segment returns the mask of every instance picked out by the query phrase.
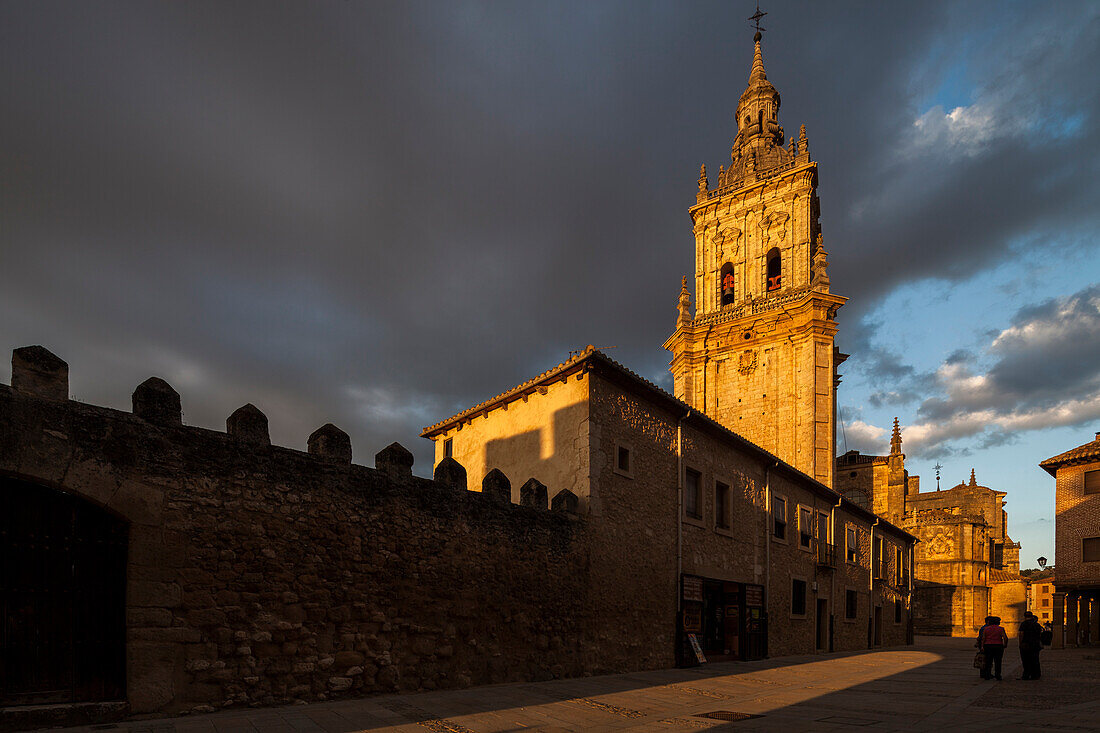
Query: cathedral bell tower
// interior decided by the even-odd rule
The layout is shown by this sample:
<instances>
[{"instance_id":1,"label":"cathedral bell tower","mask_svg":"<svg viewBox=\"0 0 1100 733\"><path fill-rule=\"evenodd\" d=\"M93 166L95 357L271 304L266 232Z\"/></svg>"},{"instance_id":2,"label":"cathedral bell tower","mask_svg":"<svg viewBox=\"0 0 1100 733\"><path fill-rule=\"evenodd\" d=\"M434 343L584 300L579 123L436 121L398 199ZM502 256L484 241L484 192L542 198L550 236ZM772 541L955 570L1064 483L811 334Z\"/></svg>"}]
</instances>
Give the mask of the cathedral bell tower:
<instances>
[{"instance_id":1,"label":"cathedral bell tower","mask_svg":"<svg viewBox=\"0 0 1100 733\"><path fill-rule=\"evenodd\" d=\"M705 166L701 167L696 204L690 210L695 234L694 313L692 318L686 279L681 290L676 331L663 345L674 355L670 366L676 396L727 427L832 488L834 475L837 366L847 357L835 349L836 313L847 299L830 293L826 256L820 231L816 163L810 159L805 127L784 146L784 132L777 119L781 96L765 75L759 30L754 37L754 56L748 84L737 105L737 130L728 167L720 167L716 187L710 188Z\"/></svg>"}]
</instances>

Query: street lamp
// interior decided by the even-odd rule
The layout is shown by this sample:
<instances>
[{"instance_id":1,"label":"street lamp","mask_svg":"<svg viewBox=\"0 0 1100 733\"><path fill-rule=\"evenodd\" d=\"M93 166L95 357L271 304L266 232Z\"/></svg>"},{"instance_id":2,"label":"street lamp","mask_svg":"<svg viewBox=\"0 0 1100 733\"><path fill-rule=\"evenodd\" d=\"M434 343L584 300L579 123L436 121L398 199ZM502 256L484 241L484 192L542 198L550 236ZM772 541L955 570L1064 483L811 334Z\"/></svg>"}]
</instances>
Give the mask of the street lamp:
<instances>
[{"instance_id":1,"label":"street lamp","mask_svg":"<svg viewBox=\"0 0 1100 733\"><path fill-rule=\"evenodd\" d=\"M1045 569L1048 562L1047 558L1041 556L1037 560L1038 566L1039 564L1040 569Z\"/></svg>"}]
</instances>

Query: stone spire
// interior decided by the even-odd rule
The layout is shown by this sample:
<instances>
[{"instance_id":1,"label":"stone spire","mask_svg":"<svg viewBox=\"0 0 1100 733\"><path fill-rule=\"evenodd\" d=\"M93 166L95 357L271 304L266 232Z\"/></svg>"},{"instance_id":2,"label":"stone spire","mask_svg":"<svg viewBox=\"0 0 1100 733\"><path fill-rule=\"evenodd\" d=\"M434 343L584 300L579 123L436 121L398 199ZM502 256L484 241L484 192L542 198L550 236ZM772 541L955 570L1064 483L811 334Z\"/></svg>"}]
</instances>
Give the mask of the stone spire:
<instances>
[{"instance_id":1,"label":"stone spire","mask_svg":"<svg viewBox=\"0 0 1100 733\"><path fill-rule=\"evenodd\" d=\"M702 164L700 170L698 184L697 201L700 202L706 200L708 194L709 184L705 164Z\"/></svg>"},{"instance_id":2,"label":"stone spire","mask_svg":"<svg viewBox=\"0 0 1100 733\"><path fill-rule=\"evenodd\" d=\"M767 82L767 79L763 64L762 58L761 43L762 35L758 30L754 36L754 59L750 73L749 82L750 87L756 82Z\"/></svg>"},{"instance_id":3,"label":"stone spire","mask_svg":"<svg viewBox=\"0 0 1100 733\"><path fill-rule=\"evenodd\" d=\"M897 455L901 454L902 441L899 424L899 420L896 416L894 419L891 441L891 455Z\"/></svg>"},{"instance_id":4,"label":"stone spire","mask_svg":"<svg viewBox=\"0 0 1100 733\"><path fill-rule=\"evenodd\" d=\"M690 323L691 319L690 312L690 308L691 298L687 283L687 277L683 275L681 289L679 297L678 308L678 316L677 323L678 327Z\"/></svg>"},{"instance_id":5,"label":"stone spire","mask_svg":"<svg viewBox=\"0 0 1100 733\"><path fill-rule=\"evenodd\" d=\"M780 104L779 93L767 78L762 59L761 35L758 31L754 37L754 56L747 87L740 97L736 114L738 133L733 156L738 157L747 153L746 148L765 145L782 147L785 140L782 129L778 124L778 111Z\"/></svg>"},{"instance_id":6,"label":"stone spire","mask_svg":"<svg viewBox=\"0 0 1100 733\"><path fill-rule=\"evenodd\" d=\"M969 485L971 487L977 487L975 470L972 468L970 476Z\"/></svg>"},{"instance_id":7,"label":"stone spire","mask_svg":"<svg viewBox=\"0 0 1100 733\"><path fill-rule=\"evenodd\" d=\"M827 254L823 247L822 234L819 232L816 239L812 259L813 275L811 285L815 290L823 292L829 292L830 281L827 271L828 265ZM895 425L897 421L895 417Z\"/></svg>"}]
</instances>

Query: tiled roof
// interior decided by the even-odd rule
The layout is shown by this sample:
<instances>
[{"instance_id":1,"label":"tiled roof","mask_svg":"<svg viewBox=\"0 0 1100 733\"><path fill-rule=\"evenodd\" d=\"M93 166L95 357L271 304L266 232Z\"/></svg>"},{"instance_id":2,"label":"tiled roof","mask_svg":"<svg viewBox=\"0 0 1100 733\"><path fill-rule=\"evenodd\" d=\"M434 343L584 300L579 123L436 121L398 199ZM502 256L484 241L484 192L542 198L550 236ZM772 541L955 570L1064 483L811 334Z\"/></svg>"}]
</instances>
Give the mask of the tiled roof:
<instances>
[{"instance_id":1,"label":"tiled roof","mask_svg":"<svg viewBox=\"0 0 1100 733\"><path fill-rule=\"evenodd\" d=\"M1048 472L1051 476L1055 476L1057 468L1065 465L1092 460L1100 458L1100 433L1097 433L1097 437L1092 441L1041 462L1039 466Z\"/></svg>"},{"instance_id":2,"label":"tiled roof","mask_svg":"<svg viewBox=\"0 0 1100 733\"><path fill-rule=\"evenodd\" d=\"M1026 579L1017 573L1002 569L994 568L990 568L989 575L990 582L1000 582L1025 581Z\"/></svg>"},{"instance_id":3,"label":"tiled roof","mask_svg":"<svg viewBox=\"0 0 1100 733\"><path fill-rule=\"evenodd\" d=\"M463 411L423 429L420 437L428 437L444 428L476 415L514 397L518 397L529 390L537 388L541 383L554 378L562 372L582 362L596 351L595 346L589 345L586 349L538 375L508 390Z\"/></svg>"}]
</instances>

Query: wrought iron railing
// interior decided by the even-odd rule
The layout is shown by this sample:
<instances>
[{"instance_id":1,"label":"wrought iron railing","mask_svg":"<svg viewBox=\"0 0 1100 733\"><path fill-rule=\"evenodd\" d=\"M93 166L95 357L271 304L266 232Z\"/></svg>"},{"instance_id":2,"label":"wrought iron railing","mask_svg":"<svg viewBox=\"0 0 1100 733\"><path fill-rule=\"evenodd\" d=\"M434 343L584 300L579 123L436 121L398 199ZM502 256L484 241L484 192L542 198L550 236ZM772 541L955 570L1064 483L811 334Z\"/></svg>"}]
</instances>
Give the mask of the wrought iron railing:
<instances>
[{"instance_id":1,"label":"wrought iron railing","mask_svg":"<svg viewBox=\"0 0 1100 733\"><path fill-rule=\"evenodd\" d=\"M836 545L819 541L816 544L816 564L821 567L836 568Z\"/></svg>"}]
</instances>

